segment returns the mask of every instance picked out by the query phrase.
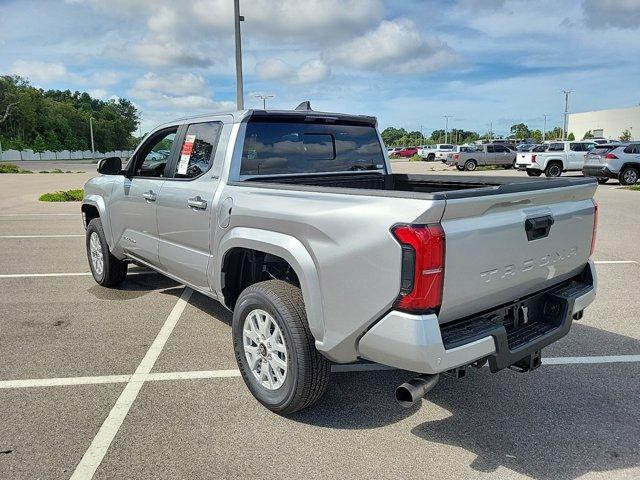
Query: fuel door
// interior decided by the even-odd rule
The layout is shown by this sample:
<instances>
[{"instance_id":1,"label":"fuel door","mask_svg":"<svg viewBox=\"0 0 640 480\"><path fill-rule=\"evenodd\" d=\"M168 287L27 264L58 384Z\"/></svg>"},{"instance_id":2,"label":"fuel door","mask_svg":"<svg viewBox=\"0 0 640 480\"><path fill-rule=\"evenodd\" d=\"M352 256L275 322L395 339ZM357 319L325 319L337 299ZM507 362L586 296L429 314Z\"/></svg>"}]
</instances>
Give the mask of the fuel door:
<instances>
[{"instance_id":1,"label":"fuel door","mask_svg":"<svg viewBox=\"0 0 640 480\"><path fill-rule=\"evenodd\" d=\"M222 201L218 210L218 223L221 228L226 228L229 226L233 205L233 200L231 197L227 197Z\"/></svg>"}]
</instances>

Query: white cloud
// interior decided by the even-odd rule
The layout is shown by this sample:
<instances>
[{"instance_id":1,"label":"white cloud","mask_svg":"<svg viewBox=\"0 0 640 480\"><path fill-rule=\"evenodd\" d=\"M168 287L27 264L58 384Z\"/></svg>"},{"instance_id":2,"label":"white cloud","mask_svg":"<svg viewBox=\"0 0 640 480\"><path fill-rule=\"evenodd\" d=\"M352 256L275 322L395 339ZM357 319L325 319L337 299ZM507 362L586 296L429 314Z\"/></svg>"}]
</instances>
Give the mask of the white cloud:
<instances>
[{"instance_id":1,"label":"white cloud","mask_svg":"<svg viewBox=\"0 0 640 480\"><path fill-rule=\"evenodd\" d=\"M608 26L620 28L636 29L640 28L640 0L583 0L583 7L586 23L591 26L597 27Z\"/></svg>"},{"instance_id":2,"label":"white cloud","mask_svg":"<svg viewBox=\"0 0 640 480\"><path fill-rule=\"evenodd\" d=\"M267 81L278 80L288 83L300 83L305 84L318 82L328 78L331 72L330 68L322 59L317 59L305 62L300 67L296 68L278 58L269 58L256 64L255 70L260 79Z\"/></svg>"},{"instance_id":3,"label":"white cloud","mask_svg":"<svg viewBox=\"0 0 640 480\"><path fill-rule=\"evenodd\" d=\"M118 73L111 71L99 71L101 72L96 72L91 75L91 83L96 85L103 86L109 86L114 85L119 82L120 76Z\"/></svg>"},{"instance_id":4,"label":"white cloud","mask_svg":"<svg viewBox=\"0 0 640 480\"><path fill-rule=\"evenodd\" d=\"M347 67L353 67L365 70L379 70L394 73L406 74L431 72L443 68L456 62L458 58L457 54L444 42L434 37L427 38L422 35L415 23L407 19L398 19L390 21L383 21L374 29L354 39L331 51L325 52L325 57Z\"/></svg>"},{"instance_id":5,"label":"white cloud","mask_svg":"<svg viewBox=\"0 0 640 480\"><path fill-rule=\"evenodd\" d=\"M331 72L329 66L322 60L318 59L307 62L300 67L297 72L297 79L298 83L315 83L324 80L329 77Z\"/></svg>"},{"instance_id":6,"label":"white cloud","mask_svg":"<svg viewBox=\"0 0 640 480\"><path fill-rule=\"evenodd\" d=\"M101 100L105 100L109 99L109 95L107 91L103 89L90 89L86 92L93 98L95 98Z\"/></svg>"},{"instance_id":7,"label":"white cloud","mask_svg":"<svg viewBox=\"0 0 640 480\"><path fill-rule=\"evenodd\" d=\"M213 62L213 55L199 51L199 49L193 46L183 46L173 42L162 42L147 37L143 42L131 47L131 51L136 59L145 64L156 67L178 66L191 67L198 67L202 68L210 66Z\"/></svg>"},{"instance_id":8,"label":"white cloud","mask_svg":"<svg viewBox=\"0 0 640 480\"><path fill-rule=\"evenodd\" d=\"M38 60L18 60L13 63L9 69L9 73L22 76L36 83L44 83L61 80L65 80L74 83L84 83L84 79L79 75L69 72L66 66L61 63L40 61Z\"/></svg>"},{"instance_id":9,"label":"white cloud","mask_svg":"<svg viewBox=\"0 0 640 480\"><path fill-rule=\"evenodd\" d=\"M164 107L168 109L183 109L188 111L201 110L228 110L233 108L234 102L214 101L212 94L206 84L203 76L190 73L174 73L163 75L159 75L149 72L136 80L129 94L135 99L146 105L157 108Z\"/></svg>"}]
</instances>

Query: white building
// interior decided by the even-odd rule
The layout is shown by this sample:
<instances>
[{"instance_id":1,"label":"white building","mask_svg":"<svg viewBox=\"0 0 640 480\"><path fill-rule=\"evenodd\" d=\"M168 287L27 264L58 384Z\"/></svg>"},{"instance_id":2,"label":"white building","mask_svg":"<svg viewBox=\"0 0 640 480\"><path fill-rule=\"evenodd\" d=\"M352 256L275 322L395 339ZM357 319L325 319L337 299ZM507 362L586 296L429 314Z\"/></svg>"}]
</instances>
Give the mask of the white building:
<instances>
[{"instance_id":1,"label":"white building","mask_svg":"<svg viewBox=\"0 0 640 480\"><path fill-rule=\"evenodd\" d=\"M572 132L577 140L582 139L587 131L591 131L594 137L601 137L613 140L619 140L620 136L624 130L629 130L631 134L632 139L636 139L640 138L640 105L635 107L594 111L568 114L568 132Z\"/></svg>"}]
</instances>

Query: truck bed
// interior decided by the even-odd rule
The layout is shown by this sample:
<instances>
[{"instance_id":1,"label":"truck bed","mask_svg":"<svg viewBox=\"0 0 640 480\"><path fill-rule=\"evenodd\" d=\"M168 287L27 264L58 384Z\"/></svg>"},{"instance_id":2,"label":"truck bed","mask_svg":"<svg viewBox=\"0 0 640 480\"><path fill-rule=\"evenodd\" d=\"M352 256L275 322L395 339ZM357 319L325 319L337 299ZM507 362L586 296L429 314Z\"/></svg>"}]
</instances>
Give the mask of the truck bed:
<instances>
[{"instance_id":1,"label":"truck bed","mask_svg":"<svg viewBox=\"0 0 640 480\"><path fill-rule=\"evenodd\" d=\"M318 191L341 193L348 193L343 189L358 189L362 195L379 195L417 197L435 200L441 200L525 192L596 183L592 178L545 178L486 176L467 176L431 174L384 174L377 172L374 173L351 173L312 175L314 174L271 176L262 176L245 179L242 183L251 183L278 188L301 190Z\"/></svg>"}]
</instances>

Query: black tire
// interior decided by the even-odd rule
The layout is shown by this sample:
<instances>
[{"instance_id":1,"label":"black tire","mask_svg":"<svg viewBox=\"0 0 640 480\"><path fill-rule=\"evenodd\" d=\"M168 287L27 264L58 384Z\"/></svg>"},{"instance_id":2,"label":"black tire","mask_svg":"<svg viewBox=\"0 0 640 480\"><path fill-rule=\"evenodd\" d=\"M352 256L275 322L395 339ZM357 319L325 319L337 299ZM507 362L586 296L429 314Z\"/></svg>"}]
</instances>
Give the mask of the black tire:
<instances>
[{"instance_id":1,"label":"black tire","mask_svg":"<svg viewBox=\"0 0 640 480\"><path fill-rule=\"evenodd\" d=\"M232 331L234 350L238 366L246 385L256 399L271 411L281 414L290 414L310 406L319 400L325 392L329 382L330 362L316 350L313 336L308 326L302 294L299 288L281 280L270 280L251 285L242 292L236 304L233 315ZM245 319L257 308L270 314L281 331L287 351L287 372L282 385L276 389L268 389L260 383L251 370L244 350L243 331Z\"/></svg>"},{"instance_id":2,"label":"black tire","mask_svg":"<svg viewBox=\"0 0 640 480\"><path fill-rule=\"evenodd\" d=\"M512 163L507 165L502 165L502 168L506 170L512 169L513 167Z\"/></svg>"},{"instance_id":3,"label":"black tire","mask_svg":"<svg viewBox=\"0 0 640 480\"><path fill-rule=\"evenodd\" d=\"M538 177L543 173L539 170L526 170L527 175L531 177Z\"/></svg>"},{"instance_id":4,"label":"black tire","mask_svg":"<svg viewBox=\"0 0 640 480\"><path fill-rule=\"evenodd\" d=\"M435 159L435 154L431 153L427 155L427 161L434 161Z\"/></svg>"},{"instance_id":5,"label":"black tire","mask_svg":"<svg viewBox=\"0 0 640 480\"><path fill-rule=\"evenodd\" d=\"M456 165L456 169L460 171L464 171L465 169L465 167L464 166Z\"/></svg>"},{"instance_id":6,"label":"black tire","mask_svg":"<svg viewBox=\"0 0 640 480\"><path fill-rule=\"evenodd\" d=\"M103 287L113 287L118 285L124 281L127 273L127 263L113 256L109 250L108 244L106 240L100 218L94 218L89 223L86 230L86 247L89 264L94 280ZM92 255L90 245L93 233L95 234L102 254L102 271L98 271L97 267L92 259Z\"/></svg>"},{"instance_id":7,"label":"black tire","mask_svg":"<svg viewBox=\"0 0 640 480\"><path fill-rule=\"evenodd\" d=\"M544 172L546 177L560 177L562 173L562 164L558 162L550 162L547 166Z\"/></svg>"},{"instance_id":8,"label":"black tire","mask_svg":"<svg viewBox=\"0 0 640 480\"><path fill-rule=\"evenodd\" d=\"M469 160L467 160L464 165L464 169L467 171L472 171L476 170L477 166L477 162L475 160L471 159Z\"/></svg>"},{"instance_id":9,"label":"black tire","mask_svg":"<svg viewBox=\"0 0 640 480\"><path fill-rule=\"evenodd\" d=\"M599 177L601 178L597 178L598 185L599 184L606 184L609 180L609 178L605 177Z\"/></svg>"},{"instance_id":10,"label":"black tire","mask_svg":"<svg viewBox=\"0 0 640 480\"><path fill-rule=\"evenodd\" d=\"M631 166L627 166L622 169L619 175L619 183L626 186L636 184L640 175L640 173L637 167Z\"/></svg>"}]
</instances>

